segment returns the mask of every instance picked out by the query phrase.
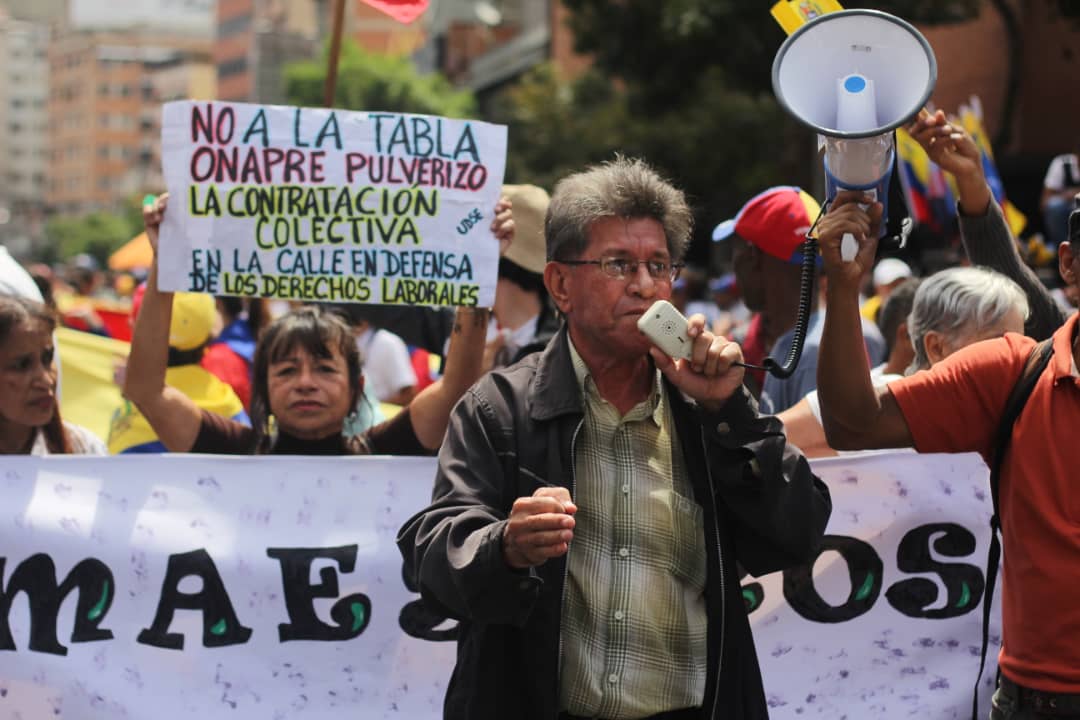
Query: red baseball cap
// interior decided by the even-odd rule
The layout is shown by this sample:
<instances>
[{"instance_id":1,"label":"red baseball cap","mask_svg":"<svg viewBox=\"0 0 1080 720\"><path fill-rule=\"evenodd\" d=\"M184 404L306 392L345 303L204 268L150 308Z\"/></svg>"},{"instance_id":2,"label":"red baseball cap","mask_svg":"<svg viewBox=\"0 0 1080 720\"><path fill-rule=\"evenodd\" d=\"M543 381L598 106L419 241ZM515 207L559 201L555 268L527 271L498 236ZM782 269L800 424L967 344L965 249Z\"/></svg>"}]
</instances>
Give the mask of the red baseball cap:
<instances>
[{"instance_id":1,"label":"red baseball cap","mask_svg":"<svg viewBox=\"0 0 1080 720\"><path fill-rule=\"evenodd\" d=\"M806 236L820 212L820 206L814 198L800 188L792 186L779 186L765 190L748 201L739 211L735 217L720 224L713 231L713 241L720 241L736 234L774 257L794 263L801 263L803 258L799 247L806 241Z\"/></svg>"}]
</instances>

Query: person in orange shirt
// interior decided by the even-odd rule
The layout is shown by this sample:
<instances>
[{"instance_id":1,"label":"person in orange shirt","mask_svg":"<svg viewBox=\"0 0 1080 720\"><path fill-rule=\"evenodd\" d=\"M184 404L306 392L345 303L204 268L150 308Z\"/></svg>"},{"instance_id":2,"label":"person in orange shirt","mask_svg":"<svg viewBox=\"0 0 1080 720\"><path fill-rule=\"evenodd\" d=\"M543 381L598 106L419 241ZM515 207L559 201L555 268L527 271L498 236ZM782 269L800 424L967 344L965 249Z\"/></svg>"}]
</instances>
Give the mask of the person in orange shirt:
<instances>
[{"instance_id":1,"label":"person in orange shirt","mask_svg":"<svg viewBox=\"0 0 1080 720\"><path fill-rule=\"evenodd\" d=\"M1075 490L1080 446L1067 438L1080 424L1080 342L1077 335L1080 315L1075 313L1053 334L1053 354L1017 420L1001 467L999 504L1005 557L1002 586L1003 641L999 657L1000 681L993 700L992 720L1039 718L1052 709L1054 717L1080 718L1080 643L1076 642L1080 616L1080 494ZM859 193L841 193L817 227L828 277L828 313L821 345L818 375L823 421L829 444L838 450L913 446L923 453L978 451L990 464L997 449L996 437L1007 400L1036 344L1034 339L1014 333L970 345L930 368L882 387L874 387L861 343L858 306L859 281L874 259L882 206ZM1069 221L1069 240L1059 245L1059 270L1066 283L1080 289L1080 211L1073 211ZM844 232L859 238L859 253L851 263L840 260L839 244Z\"/></svg>"}]
</instances>

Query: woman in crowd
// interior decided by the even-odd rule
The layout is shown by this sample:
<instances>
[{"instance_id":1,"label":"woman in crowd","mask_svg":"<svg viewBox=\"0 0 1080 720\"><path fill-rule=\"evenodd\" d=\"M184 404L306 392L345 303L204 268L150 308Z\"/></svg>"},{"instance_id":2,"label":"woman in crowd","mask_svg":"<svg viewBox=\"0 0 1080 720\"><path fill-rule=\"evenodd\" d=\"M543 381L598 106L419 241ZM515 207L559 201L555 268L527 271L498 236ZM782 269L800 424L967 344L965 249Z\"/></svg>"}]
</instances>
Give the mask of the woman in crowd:
<instances>
[{"instance_id":1,"label":"woman in crowd","mask_svg":"<svg viewBox=\"0 0 1080 720\"><path fill-rule=\"evenodd\" d=\"M31 300L0 295L0 454L82 454L105 455L106 450L101 440L84 428L62 421L56 395L58 373L54 358L55 352L53 334L56 324L55 315L44 305Z\"/></svg>"},{"instance_id":2,"label":"woman in crowd","mask_svg":"<svg viewBox=\"0 0 1080 720\"><path fill-rule=\"evenodd\" d=\"M915 292L912 310L906 321L906 328L915 355L905 374L909 375L928 368L962 348L979 341L1000 337L1009 332L1023 334L1025 321L1029 313L1028 299L1018 284L1000 273L980 267L957 267L941 271L924 280ZM779 414L789 440L810 457L832 456L837 454L827 443L822 423L818 394L814 390L791 408ZM875 385L884 385L900 376L886 373L873 378Z\"/></svg>"},{"instance_id":3,"label":"woman in crowd","mask_svg":"<svg viewBox=\"0 0 1080 720\"><path fill-rule=\"evenodd\" d=\"M339 316L316 307L303 307L273 322L260 336L254 357L250 428L198 409L186 396L165 384L172 294L158 291L156 259L158 230L166 208L167 195L144 209L144 218L155 256L141 310L135 328L124 391L148 419L164 445L172 452L203 452L229 454L427 454L440 446L453 405L480 375L488 310L459 307L443 377L421 393L395 417L354 437L344 432L362 391L360 358L350 329ZM500 203L492 228L502 244L514 235L509 203Z\"/></svg>"}]
</instances>

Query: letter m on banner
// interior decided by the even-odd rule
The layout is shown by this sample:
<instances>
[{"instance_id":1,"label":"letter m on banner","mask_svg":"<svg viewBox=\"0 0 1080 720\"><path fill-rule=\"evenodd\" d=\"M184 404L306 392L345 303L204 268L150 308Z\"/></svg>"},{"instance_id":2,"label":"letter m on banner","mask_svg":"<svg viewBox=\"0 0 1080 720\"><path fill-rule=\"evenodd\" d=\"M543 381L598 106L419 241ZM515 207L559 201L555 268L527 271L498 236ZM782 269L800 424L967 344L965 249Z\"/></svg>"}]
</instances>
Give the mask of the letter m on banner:
<instances>
[{"instance_id":1,"label":"letter m on banner","mask_svg":"<svg viewBox=\"0 0 1080 720\"><path fill-rule=\"evenodd\" d=\"M361 0L366 4L379 10L389 15L399 22L406 24L410 23L422 14L427 8L430 0Z\"/></svg>"},{"instance_id":2,"label":"letter m on banner","mask_svg":"<svg viewBox=\"0 0 1080 720\"><path fill-rule=\"evenodd\" d=\"M30 616L30 635L28 647L31 651L60 655L67 655L67 647L60 643L57 634L57 618L63 601L74 590L78 590L78 596L71 642L85 642L113 639L112 631L98 627L111 606L115 591L115 582L111 570L102 562L93 558L83 559L58 585L55 564L50 556L40 553L27 558L14 569L5 588L0 588L0 651L17 649L9 627L9 616L14 598L20 593L26 594ZM0 556L0 582L4 574L6 558Z\"/></svg>"}]
</instances>

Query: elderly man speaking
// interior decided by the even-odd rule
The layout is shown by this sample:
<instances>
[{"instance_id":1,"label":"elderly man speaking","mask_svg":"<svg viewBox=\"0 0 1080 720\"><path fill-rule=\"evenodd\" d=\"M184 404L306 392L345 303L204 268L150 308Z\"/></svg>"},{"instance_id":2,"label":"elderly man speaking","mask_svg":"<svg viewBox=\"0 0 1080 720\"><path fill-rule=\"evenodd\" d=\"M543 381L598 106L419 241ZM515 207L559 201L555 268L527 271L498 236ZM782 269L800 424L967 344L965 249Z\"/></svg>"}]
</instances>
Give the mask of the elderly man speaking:
<instances>
[{"instance_id":1,"label":"elderly man speaking","mask_svg":"<svg viewBox=\"0 0 1080 720\"><path fill-rule=\"evenodd\" d=\"M691 359L672 361L639 332L636 322L655 300L668 298L690 236L691 214L683 195L641 161L619 159L565 178L555 188L545 223L547 254L544 283L566 322L544 350L486 376L457 405L440 456L431 505L406 522L398 538L407 571L432 607L460 621L457 662L445 701L445 718L608 719L767 718L764 692L740 588L740 569L758 575L809 561L820 541L831 509L828 493L797 449L787 444L780 421L759 414L743 383L740 347L705 330L702 315L690 318Z\"/></svg>"}]
</instances>

